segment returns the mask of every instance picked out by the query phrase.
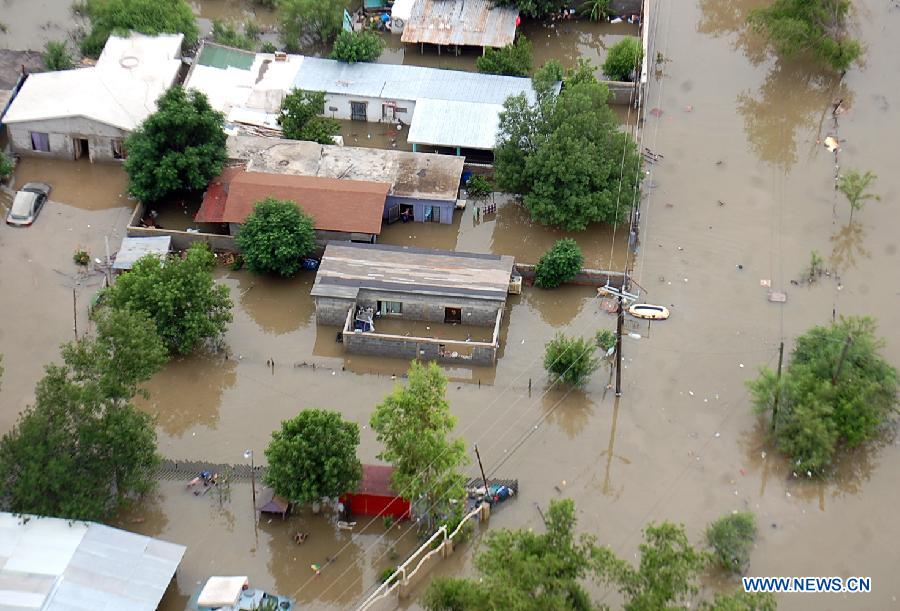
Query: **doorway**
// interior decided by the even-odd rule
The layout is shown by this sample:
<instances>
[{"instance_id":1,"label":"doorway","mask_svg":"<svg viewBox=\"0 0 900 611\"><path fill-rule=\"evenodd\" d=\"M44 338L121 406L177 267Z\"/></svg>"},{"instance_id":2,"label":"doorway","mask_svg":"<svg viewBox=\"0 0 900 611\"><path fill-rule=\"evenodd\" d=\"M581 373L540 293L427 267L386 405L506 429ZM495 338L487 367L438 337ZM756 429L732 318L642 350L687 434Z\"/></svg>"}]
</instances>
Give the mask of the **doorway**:
<instances>
[{"instance_id":1,"label":"doorway","mask_svg":"<svg viewBox=\"0 0 900 611\"><path fill-rule=\"evenodd\" d=\"M451 307L445 307L445 312L444 323L461 323L461 308Z\"/></svg>"},{"instance_id":2,"label":"doorway","mask_svg":"<svg viewBox=\"0 0 900 611\"><path fill-rule=\"evenodd\" d=\"M414 206L407 204L399 204L399 216L400 220L405 223L415 220L414 213Z\"/></svg>"},{"instance_id":3,"label":"doorway","mask_svg":"<svg viewBox=\"0 0 900 611\"><path fill-rule=\"evenodd\" d=\"M367 102L358 102L350 101L351 109L351 119L355 121L367 121Z\"/></svg>"},{"instance_id":4,"label":"doorway","mask_svg":"<svg viewBox=\"0 0 900 611\"><path fill-rule=\"evenodd\" d=\"M84 138L73 138L74 157L76 160L81 158L83 156L89 156L90 151L89 146L89 141Z\"/></svg>"}]
</instances>

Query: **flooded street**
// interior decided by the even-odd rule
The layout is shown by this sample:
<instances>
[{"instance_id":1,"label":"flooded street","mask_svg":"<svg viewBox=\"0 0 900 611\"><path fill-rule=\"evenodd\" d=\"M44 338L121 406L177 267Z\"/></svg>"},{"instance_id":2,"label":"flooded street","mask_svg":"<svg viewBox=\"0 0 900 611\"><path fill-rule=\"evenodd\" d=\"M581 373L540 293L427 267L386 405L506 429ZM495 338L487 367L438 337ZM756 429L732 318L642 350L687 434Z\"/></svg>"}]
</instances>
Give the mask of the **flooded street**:
<instances>
[{"instance_id":1,"label":"flooded street","mask_svg":"<svg viewBox=\"0 0 900 611\"><path fill-rule=\"evenodd\" d=\"M764 428L752 412L745 384L763 364L774 366L782 339L789 351L797 334L842 315L876 316L888 360L900 367L898 239L900 180L889 135L900 104L898 7L873 0L856 1L853 19L866 48L864 67L851 69L842 83L799 62L778 61L744 25L747 11L762 0L660 0L652 38L660 59L651 82L640 145L664 156L652 167L642 204L641 247L626 262L627 228L594 227L576 236L589 267L622 269L627 262L648 300L672 310L669 321L628 325L641 339L624 338L623 397L614 398L605 363L581 391L549 388L542 364L544 344L558 331L587 336L615 325L590 288L533 289L510 298L501 329L501 351L496 367L448 368L448 399L468 448L477 442L488 476L519 479L520 495L494 513L489 527L543 528L538 509L563 496L575 500L580 526L625 559L633 557L647 521L683 522L693 543L702 544L705 524L733 510L753 510L761 532L751 557L751 575L872 576L873 592L865 595L779 595L780 610L897 609L900 527L892 517L900 501L900 446L895 436L843 458L832 476L820 482L792 476L790 465L767 444ZM248 448L260 463L272 431L306 407L332 408L361 426L360 460L372 463L381 449L368 425L370 414L407 368L405 361L345 354L335 338L339 328L317 325L310 292L314 273L283 281L220 268L216 278L230 289L236 308L226 336L227 352L176 359L145 385L151 396L137 404L157 418L160 452L166 457L239 464ZM408 522L387 532L380 520L343 532L332 525L331 515L253 520L250 482L232 482L229 498L195 497L179 481L162 481L155 496L118 519L123 527L189 546L163 610L180 611L201 580L213 574L249 574L252 583L296 598L309 608L350 609L374 588L381 571L402 561L415 544ZM43 365L57 357L57 344L72 337L74 287L79 318L101 277L78 272L70 257L77 246L102 257L104 234L117 243L130 210L120 170L98 164L61 171L27 160L16 182L60 175L49 204L31 229L0 228L0 353L4 354L0 430L8 430L28 402ZM530 264L563 233L533 225L518 204L502 201L496 213L475 220L471 204L448 225L412 223L384 226L380 242L508 254ZM848 223L848 203L833 190L834 158L820 142L834 131L831 108L840 99L847 111L839 116L840 166L876 172L882 202L871 202ZM599 59L605 51L596 38L533 27L535 51L571 64L578 55ZM803 275L813 250L822 254L834 274L810 286L790 283ZM471 546L440 565L435 574L461 575L471 570ZM16 22L24 0L0 0L4 22ZM714 573L704 579L707 590L734 589L737 582ZM769 303L761 279L789 296L786 304ZM597 598L616 608L619 597L591 584ZM205 1L202 5L243 12L245 4ZM311 536L301 547L290 538L300 527ZM474 457L466 473L478 474ZM402 605L417 608L415 596Z\"/></svg>"}]
</instances>

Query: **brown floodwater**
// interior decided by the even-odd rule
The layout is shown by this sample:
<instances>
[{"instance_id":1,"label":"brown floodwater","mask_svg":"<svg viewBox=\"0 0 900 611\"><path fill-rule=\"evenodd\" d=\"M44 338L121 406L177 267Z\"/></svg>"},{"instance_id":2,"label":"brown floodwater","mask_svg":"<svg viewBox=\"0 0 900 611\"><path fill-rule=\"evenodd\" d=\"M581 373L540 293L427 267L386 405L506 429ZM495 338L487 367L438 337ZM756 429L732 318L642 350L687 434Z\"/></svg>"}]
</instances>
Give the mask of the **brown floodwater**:
<instances>
[{"instance_id":1,"label":"brown floodwater","mask_svg":"<svg viewBox=\"0 0 900 611\"><path fill-rule=\"evenodd\" d=\"M578 508L579 526L625 558L633 558L646 522L670 520L684 524L692 541L701 545L706 523L732 510L754 510L761 532L751 555L751 575L871 575L874 592L864 595L778 595L779 609L893 609L900 595L894 573L900 564L900 530L892 513L900 501L897 473L900 449L896 436L844 457L824 481L795 475L766 439L765 427L752 412L744 384L761 365L775 366L778 344L836 316L856 314L877 316L889 361L900 366L897 205L900 188L890 136L900 98L896 67L900 43L891 25L900 13L892 4L865 0L854 3L854 29L866 46L865 63L839 82L804 63L776 60L744 25L747 11L763 1L700 0L697 4L661 0L652 38L665 61L654 66L641 144L664 156L653 166L642 206L641 247L630 265L647 301L669 306L672 317L649 327L632 321L624 344L623 397L613 397L605 363L581 391L550 387L542 367L542 347L557 331L588 336L615 325L589 288L532 289L510 298L501 333L502 353L494 368L448 368L448 399L468 448L477 443L489 475L519 478L521 494L494 514L489 527L541 528L540 513L553 498L572 497ZM307 406L334 409L361 426L360 459L371 463L381 449L367 423L376 404L403 378L404 361L346 355L334 338L338 328L316 325L310 291L313 273L281 281L223 269L216 272L235 300L234 320L226 334L227 352L176 359L146 385L152 397L139 405L158 418L159 447L164 456L237 463L250 448L260 462L272 430ZM247 483L232 484L230 499L192 496L179 483L163 481L157 496L121 517L120 525L189 546L165 609L177 611L207 575L236 573L318 608L350 608L375 586L379 571L398 562L413 545L405 527L385 535L380 521L352 533L336 530L327 516L253 522ZM28 401L43 364L55 358L58 344L72 336L72 284L80 317L96 274L79 277L70 256L79 244L102 253L103 232L121 232L130 208L53 204L25 231L0 226L0 350L4 355L0 425L6 431ZM493 215L474 220L471 208L455 215L453 225L397 224L385 228L382 242L511 254L530 263L561 234L531 225L519 205L508 201ZM830 109L842 98L845 111L838 116L839 165L876 172L880 197L853 215L833 191L834 158L820 143L835 132ZM577 236L590 264L623 266L622 229L593 228ZM822 254L833 274L809 286L790 283L803 275L813 249ZM435 574L471 575L471 547L440 565ZM704 580L705 593L737 587L735 580L713 573ZM761 279L789 295L786 304L770 303ZM621 599L592 584L595 597L616 607ZM108 184L92 199L113 202L120 190ZM289 535L300 528L312 534L299 548ZM317 578L308 565L325 563L334 557ZM415 595L402 606L417 607Z\"/></svg>"}]
</instances>

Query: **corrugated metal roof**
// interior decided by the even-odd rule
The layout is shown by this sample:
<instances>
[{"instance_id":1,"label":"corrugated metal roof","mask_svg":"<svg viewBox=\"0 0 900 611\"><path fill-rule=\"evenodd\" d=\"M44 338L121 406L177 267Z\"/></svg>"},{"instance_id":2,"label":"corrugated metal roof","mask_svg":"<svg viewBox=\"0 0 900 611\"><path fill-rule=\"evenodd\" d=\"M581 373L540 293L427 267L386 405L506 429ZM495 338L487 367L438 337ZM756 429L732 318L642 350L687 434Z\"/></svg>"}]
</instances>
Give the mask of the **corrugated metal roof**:
<instances>
[{"instance_id":1,"label":"corrugated metal roof","mask_svg":"<svg viewBox=\"0 0 900 611\"><path fill-rule=\"evenodd\" d=\"M113 265L113 269L125 270L130 270L137 261L144 256L152 254L162 258L166 256L170 250L171 236L161 236L159 237L124 237L119 250L115 257Z\"/></svg>"},{"instance_id":2,"label":"corrugated metal roof","mask_svg":"<svg viewBox=\"0 0 900 611\"><path fill-rule=\"evenodd\" d=\"M504 108L502 104L477 104L442 100L420 99L416 103L407 138L409 143L488 150L494 148L499 127L499 116Z\"/></svg>"},{"instance_id":3,"label":"corrugated metal roof","mask_svg":"<svg viewBox=\"0 0 900 611\"><path fill-rule=\"evenodd\" d=\"M519 12L517 8L494 6L492 0L416 0L402 34L402 43L422 43L444 45L503 47L514 42L516 28L516 22Z\"/></svg>"},{"instance_id":4,"label":"corrugated metal roof","mask_svg":"<svg viewBox=\"0 0 900 611\"><path fill-rule=\"evenodd\" d=\"M253 65L256 58L256 53L252 52L210 43L203 43L195 64L223 69L231 67L249 71Z\"/></svg>"},{"instance_id":5,"label":"corrugated metal roof","mask_svg":"<svg viewBox=\"0 0 900 611\"><path fill-rule=\"evenodd\" d=\"M294 87L304 90L396 100L407 100L414 101L422 98L490 104L501 104L510 96L524 92L532 103L535 97L530 78L496 75L414 66L366 63L349 64L329 59L306 57L302 63L294 81Z\"/></svg>"},{"instance_id":6,"label":"corrugated metal roof","mask_svg":"<svg viewBox=\"0 0 900 611\"><path fill-rule=\"evenodd\" d=\"M116 611L123 610L152 611L156 609L186 549L182 546L98 524L34 516L21 517L8 513L0 513L0 608L39 609L43 611Z\"/></svg>"},{"instance_id":7,"label":"corrugated metal roof","mask_svg":"<svg viewBox=\"0 0 900 611\"><path fill-rule=\"evenodd\" d=\"M366 289L432 295L438 297L459 296L505 302L514 261L512 256L460 252L397 246L343 242L330 242L326 247L311 294L315 296L354 298L359 290Z\"/></svg>"}]
</instances>

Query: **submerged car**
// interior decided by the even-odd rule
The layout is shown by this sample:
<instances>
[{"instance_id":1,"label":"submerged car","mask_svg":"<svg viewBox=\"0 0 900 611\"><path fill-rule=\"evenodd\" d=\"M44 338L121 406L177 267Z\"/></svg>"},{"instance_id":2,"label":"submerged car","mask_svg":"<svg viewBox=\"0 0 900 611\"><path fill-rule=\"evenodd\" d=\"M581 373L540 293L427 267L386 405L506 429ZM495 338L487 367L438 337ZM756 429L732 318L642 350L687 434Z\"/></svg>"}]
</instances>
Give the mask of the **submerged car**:
<instances>
[{"instance_id":1,"label":"submerged car","mask_svg":"<svg viewBox=\"0 0 900 611\"><path fill-rule=\"evenodd\" d=\"M34 221L46 202L51 191L51 187L44 183L32 182L26 184L17 192L6 220L7 224L17 226L30 226Z\"/></svg>"}]
</instances>

